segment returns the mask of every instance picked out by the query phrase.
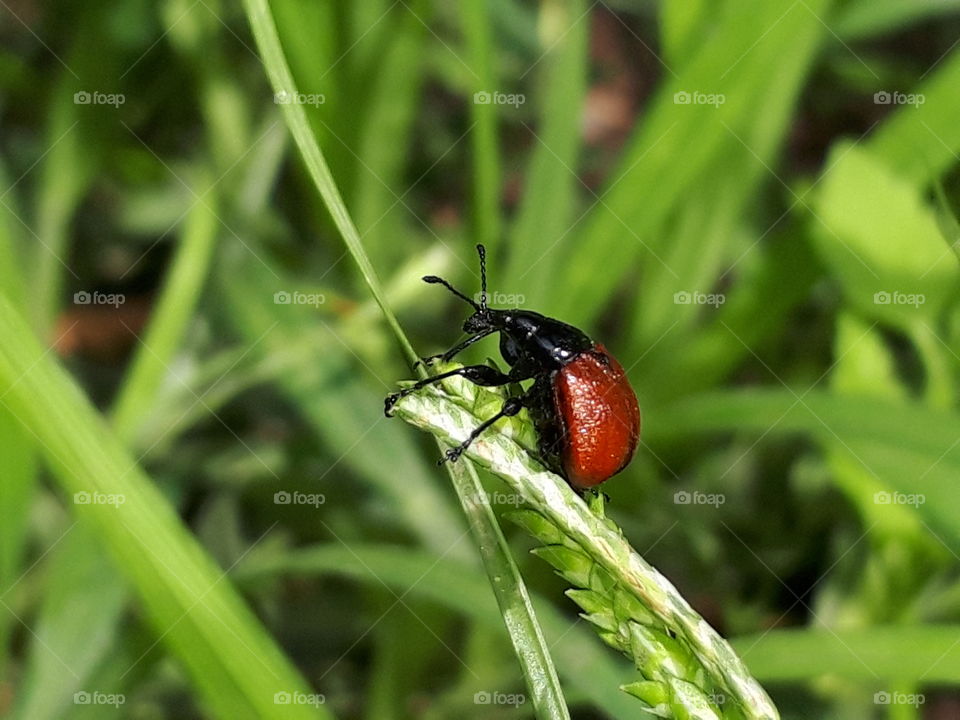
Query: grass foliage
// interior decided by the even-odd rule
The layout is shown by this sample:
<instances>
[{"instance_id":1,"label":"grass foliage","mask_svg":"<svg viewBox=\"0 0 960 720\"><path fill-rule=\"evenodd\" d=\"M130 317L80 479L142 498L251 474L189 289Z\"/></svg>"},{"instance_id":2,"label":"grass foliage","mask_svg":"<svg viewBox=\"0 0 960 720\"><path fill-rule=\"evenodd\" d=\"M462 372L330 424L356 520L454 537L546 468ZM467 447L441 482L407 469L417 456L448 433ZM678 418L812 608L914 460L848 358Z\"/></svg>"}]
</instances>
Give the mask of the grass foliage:
<instances>
[{"instance_id":1,"label":"grass foliage","mask_svg":"<svg viewBox=\"0 0 960 720\"><path fill-rule=\"evenodd\" d=\"M22 720L126 718L363 718L636 717L643 704L666 717L764 716L764 688L785 718L938 718L958 701L960 620L958 215L960 136L960 2L730 0L686 3L487 2L247 0L244 4L94 1L7 6L0 75L0 529L0 715ZM645 433L635 461L607 486L606 522L577 505L594 529L572 539L562 516L517 514L521 486L490 461L437 470L438 443L382 415L382 397L411 374L410 361L455 344L465 307L419 278L439 273L470 294L479 290L473 245L486 241L494 305L522 305L581 326L620 359L641 399ZM633 572L674 593L684 612L659 616L653 593L635 605L600 580ZM450 418L469 409L430 394L414 416ZM693 629L701 618L729 640L716 663ZM532 445L522 420L477 449ZM608 530L626 549L601 561L595 542ZM496 354L493 342L469 349L464 363Z\"/></svg>"}]
</instances>

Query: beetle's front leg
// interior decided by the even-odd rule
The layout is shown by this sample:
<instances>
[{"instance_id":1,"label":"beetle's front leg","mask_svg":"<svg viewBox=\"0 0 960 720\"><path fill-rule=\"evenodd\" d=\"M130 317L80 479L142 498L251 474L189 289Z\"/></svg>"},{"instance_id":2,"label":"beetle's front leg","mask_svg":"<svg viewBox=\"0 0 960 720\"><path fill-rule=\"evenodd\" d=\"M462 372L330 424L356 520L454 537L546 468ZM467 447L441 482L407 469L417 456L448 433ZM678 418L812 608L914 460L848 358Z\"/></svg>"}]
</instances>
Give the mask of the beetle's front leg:
<instances>
[{"instance_id":1,"label":"beetle's front leg","mask_svg":"<svg viewBox=\"0 0 960 720\"><path fill-rule=\"evenodd\" d=\"M443 353L421 358L419 362L428 367L438 360L449 362L452 358L471 345L489 335L494 331L492 330L487 330L470 337Z\"/></svg>"},{"instance_id":2,"label":"beetle's front leg","mask_svg":"<svg viewBox=\"0 0 960 720\"><path fill-rule=\"evenodd\" d=\"M505 385L515 382L514 378L486 365L474 365L462 367L419 381L413 385L400 391L388 395L385 400L385 415L389 417L393 406L402 398L427 386L438 382L448 377L461 376L478 385L491 387Z\"/></svg>"}]
</instances>

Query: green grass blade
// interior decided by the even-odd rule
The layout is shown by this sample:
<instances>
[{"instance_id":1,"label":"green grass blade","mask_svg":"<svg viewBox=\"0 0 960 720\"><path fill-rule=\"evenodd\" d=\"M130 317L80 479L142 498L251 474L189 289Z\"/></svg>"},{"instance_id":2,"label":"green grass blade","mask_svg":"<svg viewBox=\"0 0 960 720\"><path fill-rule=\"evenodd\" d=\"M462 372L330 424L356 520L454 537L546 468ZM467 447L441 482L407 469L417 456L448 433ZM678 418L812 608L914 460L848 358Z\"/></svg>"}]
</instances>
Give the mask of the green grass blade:
<instances>
[{"instance_id":1,"label":"green grass blade","mask_svg":"<svg viewBox=\"0 0 960 720\"><path fill-rule=\"evenodd\" d=\"M666 78L646 113L618 168L601 195L603 200L590 211L577 244L565 256L562 274L554 280L548 306L550 312L576 325L586 325L596 317L640 256L655 272L672 273L657 258L664 252L657 234L670 213L691 200L693 187L707 177L721 177L725 148L738 146L757 116L757 109L778 95L782 82L780 60L788 57L791 73L808 68L826 30L820 18L826 14L832 0L819 0L799 6L784 0L773 2L754 0L722 8L709 38L685 67L674 69L677 75ZM676 92L722 94L726 101L719 106L674 103Z\"/></svg>"},{"instance_id":2,"label":"green grass blade","mask_svg":"<svg viewBox=\"0 0 960 720\"><path fill-rule=\"evenodd\" d=\"M312 132L303 106L297 102L280 105L287 124L311 176L338 230L399 344L407 360L412 364L418 359L392 311L387 305L379 279L362 246L359 235ZM245 7L265 68L275 92L296 93L297 89L283 53L272 16L265 0L245 0Z\"/></svg>"},{"instance_id":3,"label":"green grass blade","mask_svg":"<svg viewBox=\"0 0 960 720\"><path fill-rule=\"evenodd\" d=\"M350 110L354 107L356 90L352 86L356 81L349 68L353 53L343 54L357 40L344 26L342 8L333 3L319 3L312 0L278 0L271 5L292 73L301 92L324 94L326 103L311 109L306 116L316 139L327 147L326 160L339 176L345 173L352 177L356 170L355 162L347 148L336 137L348 143L352 142ZM375 38L368 36L353 47L358 53L366 50L367 43L374 44ZM355 32L358 38L362 30Z\"/></svg>"},{"instance_id":4,"label":"green grass blade","mask_svg":"<svg viewBox=\"0 0 960 720\"><path fill-rule=\"evenodd\" d=\"M864 39L876 35L901 31L912 25L925 21L933 20L942 15L955 15L960 9L960 0L915 0L906 3L901 0L857 0L846 5L838 15L834 29L836 33L847 41Z\"/></svg>"},{"instance_id":5,"label":"green grass blade","mask_svg":"<svg viewBox=\"0 0 960 720\"><path fill-rule=\"evenodd\" d=\"M109 691L102 687L88 684L94 669L114 648L117 621L128 598L127 584L117 578L116 572L105 556L97 537L83 524L63 529L67 536L58 543L50 563L50 576L36 620L31 625L34 641L31 646L14 717L23 720L56 720L62 717L78 691Z\"/></svg>"},{"instance_id":6,"label":"green grass blade","mask_svg":"<svg viewBox=\"0 0 960 720\"><path fill-rule=\"evenodd\" d=\"M537 554L547 560L580 594L570 596L588 612L587 618L596 624L603 639L633 659L643 681L621 688L650 705L679 717L773 720L780 717L774 705L727 643L690 606L669 581L644 560L627 542L621 529L596 510L599 499L590 508L568 483L531 458L529 447L533 430L528 420L517 417L503 424L503 432L489 432L468 447L464 454L505 481L531 509L522 515L529 521L521 523L545 544ZM445 380L441 389L437 384L401 398L394 408L395 414L449 444L461 443L470 431L502 403L502 393L478 387L458 376ZM718 692L727 700L717 703Z\"/></svg>"},{"instance_id":7,"label":"green grass blade","mask_svg":"<svg viewBox=\"0 0 960 720\"><path fill-rule=\"evenodd\" d=\"M354 545L348 550L338 545L325 545L299 549L274 558L252 560L236 568L237 582L253 586L274 576L308 577L317 574L332 574L349 577L361 582L378 583L377 577L398 591L409 591L411 595L424 598L461 613L491 630L503 632L503 620L491 595L487 580L477 569L450 558L439 558L421 551L393 546L368 544ZM635 678L632 669L598 644L590 631L581 623L571 625L571 619L540 597L533 600L565 684L612 717L627 719L636 717L637 707L636 701L622 693L612 692L597 679L602 678L612 686L628 683Z\"/></svg>"},{"instance_id":8,"label":"green grass blade","mask_svg":"<svg viewBox=\"0 0 960 720\"><path fill-rule=\"evenodd\" d=\"M468 52L465 62L470 72L472 94L468 99L473 126L471 132L474 201L473 210L474 240L488 246L491 255L495 255L501 232L500 180L501 174L499 145L497 135L498 105L492 102L477 103L475 93L505 92L498 84L494 63L496 51L492 25L492 6L485 0L464 0L461 6L463 28Z\"/></svg>"},{"instance_id":9,"label":"green grass blade","mask_svg":"<svg viewBox=\"0 0 960 720\"><path fill-rule=\"evenodd\" d=\"M893 169L899 175L915 183L926 183L956 164L960 142L960 123L954 122L960 111L960 93L955 92L960 80L960 52L955 50L935 64L916 87L899 89L902 93L920 93L925 98L922 105L901 105L885 119L863 145Z\"/></svg>"},{"instance_id":10,"label":"green grass blade","mask_svg":"<svg viewBox=\"0 0 960 720\"><path fill-rule=\"evenodd\" d=\"M860 397L842 397L816 390L801 395L785 389L716 392L697 396L658 410L658 422L645 428L646 442L654 446L662 442L691 434L721 431L751 432L776 437L788 433L805 433L831 447L836 443L850 456L850 460L883 482L888 491L923 495L926 500L916 506L875 504L874 511L881 514L888 508L915 512L955 539L960 539L960 524L953 509L956 501L956 478L960 472L960 454L955 445L960 433L960 418L956 414L926 408L918 404Z\"/></svg>"},{"instance_id":11,"label":"green grass blade","mask_svg":"<svg viewBox=\"0 0 960 720\"><path fill-rule=\"evenodd\" d=\"M905 328L921 320L935 323L955 288L958 274L956 260L945 246L935 213L914 184L891 169L873 153L861 147L840 143L831 153L832 169L824 178L817 192L817 220L812 221L811 234L829 269L843 288L850 304L865 315ZM923 295L920 305L904 305L891 296L895 293ZM881 302L885 293L889 302Z\"/></svg>"},{"instance_id":12,"label":"green grass blade","mask_svg":"<svg viewBox=\"0 0 960 720\"><path fill-rule=\"evenodd\" d=\"M357 225L372 263L378 267L392 267L403 261L404 246L396 242L397 235L407 230L403 221L410 215L405 206L409 199L405 192L396 192L396 188L403 187L404 171L413 146L413 133L423 82L424 49L426 29L422 16L424 8L422 2L409 9L402 7L397 8L401 15L387 40L389 44L379 60L359 142L360 167L357 172L353 206Z\"/></svg>"},{"instance_id":13,"label":"green grass blade","mask_svg":"<svg viewBox=\"0 0 960 720\"><path fill-rule=\"evenodd\" d=\"M84 127L76 117L76 106L73 102L74 85L70 76L64 74L63 80L58 86L50 115L47 143L51 149L44 159L41 183L36 198L36 215L37 219L35 255L31 284L35 289L36 302L32 306L32 319L38 328L45 331L51 326L60 304L63 290L71 218L91 182L94 161L83 138Z\"/></svg>"},{"instance_id":14,"label":"green grass blade","mask_svg":"<svg viewBox=\"0 0 960 720\"><path fill-rule=\"evenodd\" d=\"M36 479L36 452L33 440L6 408L0 407L0 471L0 599L8 592L19 575L23 553L27 543L29 510L33 499ZM20 261L17 241L21 235L16 217L15 195L11 192L0 206L0 292L5 293L21 308L26 307L21 271L24 265ZM0 612L0 683L6 678L8 651L7 645L12 624L16 621L9 612ZM9 187L9 180L4 167L0 164L0 186Z\"/></svg>"},{"instance_id":15,"label":"green grass blade","mask_svg":"<svg viewBox=\"0 0 960 720\"><path fill-rule=\"evenodd\" d=\"M687 334L668 332L661 341L642 350L632 349L643 361L643 372L634 372L631 377L652 418L656 417L660 406L674 402L679 397L710 388L728 375L756 347L776 336L788 321L791 312L808 294L817 277L816 258L808 244L796 233L791 233L762 249L758 248L738 265L739 282L728 291L724 305L718 309L718 321L699 327ZM763 307L765 312L757 316L756 307Z\"/></svg>"},{"instance_id":16,"label":"green grass blade","mask_svg":"<svg viewBox=\"0 0 960 720\"><path fill-rule=\"evenodd\" d=\"M546 711L551 710L549 717L564 718L568 715L553 665L527 598L523 584L501 532L492 515L466 500L467 496L476 497L482 487L472 467L465 469L461 466L450 473L471 526L482 532L476 537L486 568L503 574L490 576L502 608L510 608L505 617L511 624L512 640L536 705ZM317 187L345 242L408 361L415 362L417 356L386 302L381 286L314 137L310 132L302 106L295 104L282 105L287 123ZM245 8L268 74L275 90L296 91L266 0L245 0ZM488 538L497 539L493 544L481 542Z\"/></svg>"},{"instance_id":17,"label":"green grass blade","mask_svg":"<svg viewBox=\"0 0 960 720\"><path fill-rule=\"evenodd\" d=\"M459 463L449 470L475 540L480 548L484 567L490 581L513 647L522 667L536 716L545 720L569 720L570 716L549 648L533 609L529 595L498 522L489 503L480 501L487 496L474 467L471 463Z\"/></svg>"},{"instance_id":18,"label":"green grass blade","mask_svg":"<svg viewBox=\"0 0 960 720\"><path fill-rule=\"evenodd\" d=\"M144 474L70 378L43 349L5 297L0 297L0 333L7 341L0 346L0 390L3 394L3 403L36 438L45 459L82 522L86 522L112 554L118 569L132 582L158 635L185 667L210 714L224 718L309 718L330 717L327 712L304 705L277 705L276 692L308 692L307 685L269 637L258 621L184 526L153 482Z\"/></svg>"},{"instance_id":19,"label":"green grass blade","mask_svg":"<svg viewBox=\"0 0 960 720\"><path fill-rule=\"evenodd\" d=\"M586 87L589 19L585 0L570 0L564 3L544 2L541 11L549 21L543 23L550 33L542 38L540 51L546 53L535 69L542 77L543 96L540 100L539 122L531 131L534 135L520 206L511 234L510 251L506 267L495 288L504 293L525 295L526 305L537 308L543 304L543 292L563 260L563 248L573 242L575 233L568 232L577 210L582 185L577 173L581 144L581 119Z\"/></svg>"},{"instance_id":20,"label":"green grass blade","mask_svg":"<svg viewBox=\"0 0 960 720\"><path fill-rule=\"evenodd\" d=\"M111 420L117 432L125 441L133 440L145 415L149 414L158 389L168 372L203 288L212 259L219 226L216 214L216 199L205 182L197 186L198 199L187 216L177 250L158 300L154 304L148 328L129 367L127 377L115 402Z\"/></svg>"},{"instance_id":21,"label":"green grass blade","mask_svg":"<svg viewBox=\"0 0 960 720\"><path fill-rule=\"evenodd\" d=\"M272 297L278 286L276 278L262 265L243 262L243 257L227 257L220 277L226 305L238 333L253 347L252 353L288 368L278 380L279 387L298 408L333 455L379 493L393 507L396 521L428 548L442 554L463 534L463 524L454 508L437 486L436 477L403 427L387 421L382 414L382 398L351 372L353 359L332 317L319 323L309 307L273 304ZM384 473L384 458L390 458L391 473Z\"/></svg>"},{"instance_id":22,"label":"green grass blade","mask_svg":"<svg viewBox=\"0 0 960 720\"><path fill-rule=\"evenodd\" d=\"M683 63L696 47L696 43L702 40L708 30L711 19L711 12L715 12L718 3L712 3L707 0L691 0L684 3L663 3L659 8L660 38L664 62L672 66Z\"/></svg>"},{"instance_id":23,"label":"green grass blade","mask_svg":"<svg viewBox=\"0 0 960 720\"><path fill-rule=\"evenodd\" d=\"M10 591L19 576L24 550L27 544L29 511L33 500L37 466L36 451L32 439L17 420L6 408L0 407L0 445L4 450L0 455L0 545L0 598ZM8 611L0 614L0 678L5 678L9 656L7 644L11 629L16 620Z\"/></svg>"},{"instance_id":24,"label":"green grass blade","mask_svg":"<svg viewBox=\"0 0 960 720\"><path fill-rule=\"evenodd\" d=\"M860 681L875 686L878 678L900 682L916 681L926 686L938 683L957 684L960 680L960 645L955 641L960 634L960 625L932 625L875 627L853 630L804 629L773 630L762 635L739 637L733 643L748 661L751 668L759 678L771 682L795 682L831 675Z\"/></svg>"}]
</instances>

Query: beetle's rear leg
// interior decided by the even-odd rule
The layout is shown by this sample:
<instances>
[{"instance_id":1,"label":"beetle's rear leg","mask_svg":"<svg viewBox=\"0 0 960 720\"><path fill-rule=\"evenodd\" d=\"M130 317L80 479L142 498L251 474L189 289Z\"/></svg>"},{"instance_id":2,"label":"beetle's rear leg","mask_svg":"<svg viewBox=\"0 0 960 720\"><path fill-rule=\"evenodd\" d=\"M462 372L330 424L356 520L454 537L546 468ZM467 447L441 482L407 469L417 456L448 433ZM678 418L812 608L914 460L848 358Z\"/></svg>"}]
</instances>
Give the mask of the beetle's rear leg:
<instances>
[{"instance_id":1,"label":"beetle's rear leg","mask_svg":"<svg viewBox=\"0 0 960 720\"><path fill-rule=\"evenodd\" d=\"M385 398L385 415L389 417L393 406L402 398L427 386L438 382L446 378L459 375L478 385L491 387L506 385L516 381L518 379L485 365L473 365L459 368L419 381L413 385L398 392L392 393Z\"/></svg>"}]
</instances>

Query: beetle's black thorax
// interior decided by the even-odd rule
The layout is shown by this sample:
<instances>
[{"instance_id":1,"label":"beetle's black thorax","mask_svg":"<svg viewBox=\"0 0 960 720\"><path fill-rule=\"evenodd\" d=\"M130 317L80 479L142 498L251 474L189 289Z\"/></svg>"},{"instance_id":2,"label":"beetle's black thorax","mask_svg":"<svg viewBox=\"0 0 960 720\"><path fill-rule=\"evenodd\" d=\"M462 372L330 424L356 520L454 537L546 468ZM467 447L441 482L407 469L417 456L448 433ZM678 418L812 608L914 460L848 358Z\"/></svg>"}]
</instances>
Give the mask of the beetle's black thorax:
<instances>
[{"instance_id":1,"label":"beetle's black thorax","mask_svg":"<svg viewBox=\"0 0 960 720\"><path fill-rule=\"evenodd\" d=\"M532 311L514 310L491 310L493 320L500 332L500 350L506 362L513 366L520 364L537 366L546 369L557 369L565 365L581 353L591 348L593 344L589 337L575 327Z\"/></svg>"}]
</instances>

